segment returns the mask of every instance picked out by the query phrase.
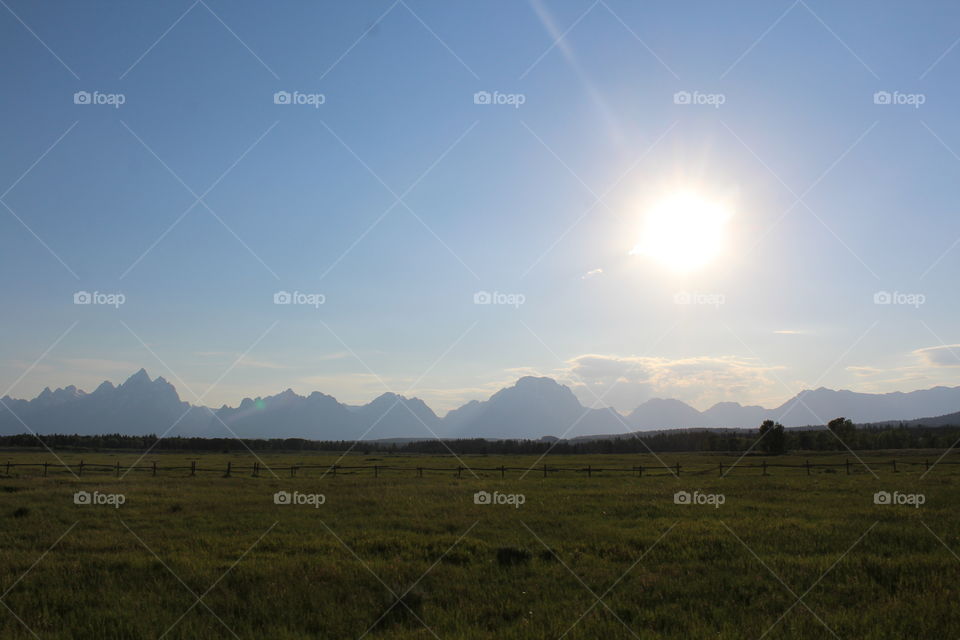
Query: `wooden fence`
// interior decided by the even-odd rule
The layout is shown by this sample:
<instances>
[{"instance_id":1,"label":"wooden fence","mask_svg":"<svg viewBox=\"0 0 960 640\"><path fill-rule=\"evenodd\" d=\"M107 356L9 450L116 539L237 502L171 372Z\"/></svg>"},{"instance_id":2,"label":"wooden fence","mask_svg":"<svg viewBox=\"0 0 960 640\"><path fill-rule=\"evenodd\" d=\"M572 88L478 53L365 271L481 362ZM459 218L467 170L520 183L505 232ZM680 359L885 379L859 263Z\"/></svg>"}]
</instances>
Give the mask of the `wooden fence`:
<instances>
[{"instance_id":1,"label":"wooden fence","mask_svg":"<svg viewBox=\"0 0 960 640\"><path fill-rule=\"evenodd\" d=\"M446 467L375 465L324 465L292 464L284 466L268 466L259 462L245 465L236 465L231 461L221 468L200 467L195 460L186 466L159 466L154 462L124 467L118 462L108 464L82 461L72 465L49 461L31 463L13 462L0 463L0 468L8 478L20 470L46 476L52 473L81 475L89 474L122 476L132 472L155 477L159 474L192 477L202 474L217 474L227 478L244 475L257 477L274 475L296 477L300 474L327 476L370 474L375 478L392 473L411 474L422 477L426 474L455 474L457 478L479 473L492 473L504 478L509 474L547 478L567 474L581 475L590 478L595 476L624 475L637 477L727 475L734 471L747 472L754 471L761 475L771 475L771 470L782 469L804 471L809 476L815 472L847 474L931 470L931 461L907 460L871 461L869 468L864 462L847 460L841 463L829 462L790 464L764 461L748 463L720 462L714 465L681 465L680 461L668 466L663 464L622 467L606 467L563 465L472 467L462 465ZM958 465L960 461L942 460L937 465Z\"/></svg>"}]
</instances>

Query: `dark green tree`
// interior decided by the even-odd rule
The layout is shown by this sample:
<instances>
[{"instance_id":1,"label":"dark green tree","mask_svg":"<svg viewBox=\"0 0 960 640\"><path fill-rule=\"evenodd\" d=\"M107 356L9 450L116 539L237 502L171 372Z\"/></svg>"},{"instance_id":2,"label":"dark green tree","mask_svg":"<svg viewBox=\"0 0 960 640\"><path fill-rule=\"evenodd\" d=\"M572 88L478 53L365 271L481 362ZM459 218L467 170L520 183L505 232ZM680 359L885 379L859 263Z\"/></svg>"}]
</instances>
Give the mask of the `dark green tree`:
<instances>
[{"instance_id":1,"label":"dark green tree","mask_svg":"<svg viewBox=\"0 0 960 640\"><path fill-rule=\"evenodd\" d=\"M786 440L783 425L770 420L764 420L759 429L760 439L760 445L763 450L770 454L778 455L786 452Z\"/></svg>"},{"instance_id":2,"label":"dark green tree","mask_svg":"<svg viewBox=\"0 0 960 640\"><path fill-rule=\"evenodd\" d=\"M829 421L827 425L828 429L837 435L839 438L844 439L848 438L854 434L855 428L851 420L847 419L844 417L838 417Z\"/></svg>"}]
</instances>

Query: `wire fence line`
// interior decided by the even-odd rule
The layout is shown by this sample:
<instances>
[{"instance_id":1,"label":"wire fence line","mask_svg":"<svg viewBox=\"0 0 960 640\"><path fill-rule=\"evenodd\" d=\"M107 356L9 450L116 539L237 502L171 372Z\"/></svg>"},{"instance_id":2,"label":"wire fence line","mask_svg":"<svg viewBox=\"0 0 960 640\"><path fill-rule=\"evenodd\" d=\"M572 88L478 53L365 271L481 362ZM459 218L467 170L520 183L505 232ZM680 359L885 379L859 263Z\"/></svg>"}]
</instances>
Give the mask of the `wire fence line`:
<instances>
[{"instance_id":1,"label":"wire fence line","mask_svg":"<svg viewBox=\"0 0 960 640\"><path fill-rule=\"evenodd\" d=\"M222 467L199 466L195 460L188 465L158 466L156 462L126 466L119 463L84 462L70 464L59 462L12 462L0 463L0 471L4 471L7 478L22 477L20 470L45 477L53 473L71 474L79 477L88 474L120 476L130 472L138 472L154 477L163 474L167 476L194 477L200 474L218 474L224 477L250 476L261 477L264 471L287 473L292 477L313 472L326 476L370 474L374 477L409 473L421 478L426 474L454 474L460 479L466 473L494 473L505 479L509 473L535 474L544 478L566 474L588 477L611 475L646 477L693 475L700 476L716 474L722 478L735 471L752 472L770 476L772 471L779 469L805 471L806 475L843 472L847 475L885 471L896 473L922 470L929 471L933 466L958 465L960 461L942 460L931 464L930 460L896 460L863 462L847 460L843 462L822 462L795 464L772 462L735 463L706 465L659 464L630 466L556 465L475 467L462 465L446 467L431 466L290 464L283 466L268 466L257 461L247 465L238 465L228 462Z\"/></svg>"}]
</instances>

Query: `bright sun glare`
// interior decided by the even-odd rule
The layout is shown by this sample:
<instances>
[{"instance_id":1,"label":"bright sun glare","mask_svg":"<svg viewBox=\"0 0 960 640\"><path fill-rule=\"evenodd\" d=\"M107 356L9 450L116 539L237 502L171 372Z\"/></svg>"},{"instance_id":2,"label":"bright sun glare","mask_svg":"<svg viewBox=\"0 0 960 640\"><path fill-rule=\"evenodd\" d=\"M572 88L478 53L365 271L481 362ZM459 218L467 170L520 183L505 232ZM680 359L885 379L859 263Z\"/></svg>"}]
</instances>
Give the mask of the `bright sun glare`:
<instances>
[{"instance_id":1,"label":"bright sun glare","mask_svg":"<svg viewBox=\"0 0 960 640\"><path fill-rule=\"evenodd\" d=\"M642 228L640 241L629 253L650 257L673 271L688 272L704 267L720 255L725 246L725 228L731 214L727 207L718 202L712 201L690 192L679 192L666 197L647 211Z\"/></svg>"}]
</instances>

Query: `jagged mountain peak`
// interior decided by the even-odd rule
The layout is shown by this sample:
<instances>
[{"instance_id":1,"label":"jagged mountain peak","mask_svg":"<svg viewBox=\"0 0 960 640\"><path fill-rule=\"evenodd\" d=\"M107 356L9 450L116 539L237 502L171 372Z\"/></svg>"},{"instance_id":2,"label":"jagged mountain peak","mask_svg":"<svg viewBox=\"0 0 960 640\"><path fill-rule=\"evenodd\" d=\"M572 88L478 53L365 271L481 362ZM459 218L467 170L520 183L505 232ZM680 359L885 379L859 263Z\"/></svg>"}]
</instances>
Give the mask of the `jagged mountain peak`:
<instances>
[{"instance_id":1,"label":"jagged mountain peak","mask_svg":"<svg viewBox=\"0 0 960 640\"><path fill-rule=\"evenodd\" d=\"M141 368L136 372L129 377L122 385L145 383L153 382L145 369Z\"/></svg>"}]
</instances>

